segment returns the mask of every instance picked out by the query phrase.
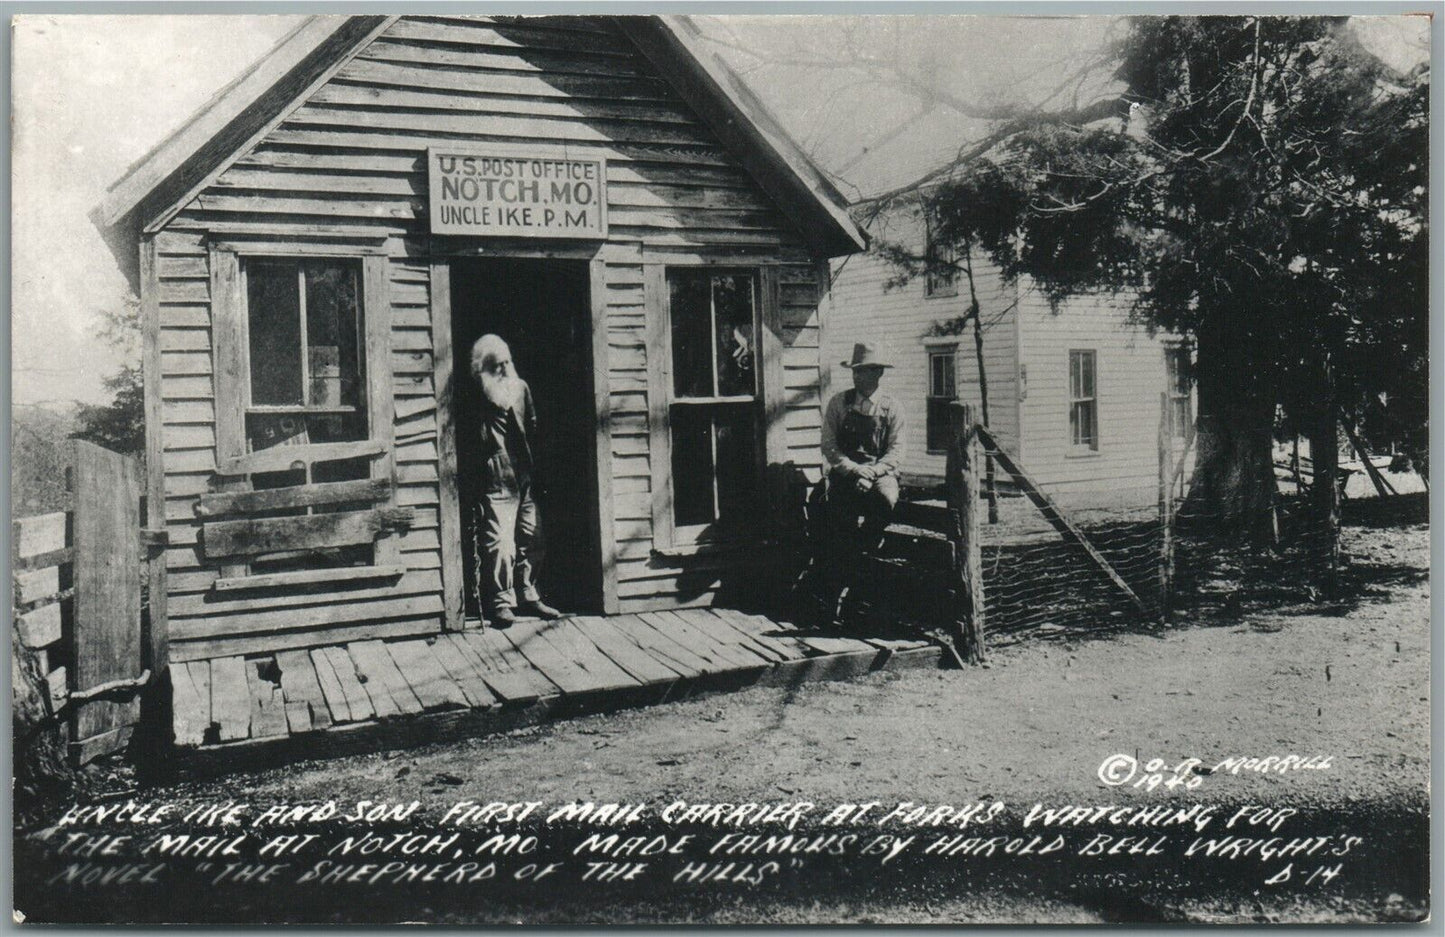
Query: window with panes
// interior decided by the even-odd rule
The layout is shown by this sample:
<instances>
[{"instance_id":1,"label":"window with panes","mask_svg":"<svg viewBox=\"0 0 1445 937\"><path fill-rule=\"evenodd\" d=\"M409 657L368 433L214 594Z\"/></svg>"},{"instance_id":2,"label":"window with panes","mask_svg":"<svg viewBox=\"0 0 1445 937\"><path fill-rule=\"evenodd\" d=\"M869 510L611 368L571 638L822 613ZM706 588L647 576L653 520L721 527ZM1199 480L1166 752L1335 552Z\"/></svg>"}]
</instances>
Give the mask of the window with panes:
<instances>
[{"instance_id":1,"label":"window with panes","mask_svg":"<svg viewBox=\"0 0 1445 937\"><path fill-rule=\"evenodd\" d=\"M669 274L669 320L672 380L669 416L673 496L672 515L675 536L680 540L739 534L755 525L759 484L759 362L757 358L757 278L747 273L673 269Z\"/></svg>"},{"instance_id":2,"label":"window with panes","mask_svg":"<svg viewBox=\"0 0 1445 937\"><path fill-rule=\"evenodd\" d=\"M247 368L244 413L247 448L253 452L276 447L363 440L368 437L365 331L362 312L360 263L350 258L247 258L242 268L246 301ZM358 458L309 464L298 459L300 467L251 475L252 487L262 489L365 479L370 475L371 458ZM371 563L370 544L310 551L303 555L261 556L252 561L253 570ZM371 506L344 503L270 512L276 514L322 513Z\"/></svg>"},{"instance_id":3,"label":"window with panes","mask_svg":"<svg viewBox=\"0 0 1445 937\"><path fill-rule=\"evenodd\" d=\"M949 405L957 399L956 376L956 350L951 348L928 351L929 386L926 401L926 448L931 453L946 452L949 444Z\"/></svg>"},{"instance_id":4,"label":"window with panes","mask_svg":"<svg viewBox=\"0 0 1445 937\"><path fill-rule=\"evenodd\" d=\"M1166 384L1170 409L1170 419L1172 432L1175 437L1186 437L1193 423L1191 393L1192 385L1191 352L1187 344L1165 346Z\"/></svg>"},{"instance_id":5,"label":"window with panes","mask_svg":"<svg viewBox=\"0 0 1445 937\"><path fill-rule=\"evenodd\" d=\"M1099 447L1099 424L1097 390L1097 356L1095 350L1070 350L1069 355L1069 419L1071 448L1078 450L1096 451Z\"/></svg>"}]
</instances>

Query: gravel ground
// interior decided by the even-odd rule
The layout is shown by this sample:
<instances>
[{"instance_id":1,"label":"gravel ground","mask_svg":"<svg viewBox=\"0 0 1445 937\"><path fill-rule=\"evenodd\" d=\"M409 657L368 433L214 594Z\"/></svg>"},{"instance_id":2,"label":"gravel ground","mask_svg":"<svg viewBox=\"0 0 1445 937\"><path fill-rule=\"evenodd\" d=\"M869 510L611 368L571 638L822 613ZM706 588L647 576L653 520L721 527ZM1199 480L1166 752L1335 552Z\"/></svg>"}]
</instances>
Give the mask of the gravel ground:
<instances>
[{"instance_id":1,"label":"gravel ground","mask_svg":"<svg viewBox=\"0 0 1445 937\"><path fill-rule=\"evenodd\" d=\"M1235 617L1185 618L1166 630L1004 648L982 669L874 674L855 681L752 690L556 724L500 737L287 767L219 781L187 783L149 793L154 799L276 801L379 799L441 805L459 801L766 802L959 804L999 800L1022 811L1030 805L1183 802L1287 805L1302 812L1287 833L1359 833L1369 849L1329 889L1266 889L1248 876L1190 887L1187 864L1170 866L1160 882L1109 865L1094 873L979 872L832 878L779 890L716 889L676 901L659 894L559 892L480 905L444 901L406 907L405 918L449 921L866 922L1078 922L1103 920L1288 921L1411 920L1428 913L1423 858L1428 828L1430 627L1428 527L1422 524L1346 528L1344 544L1364 591L1347 604L1289 607ZM1176 762L1196 756L1207 766L1233 756L1331 756L1329 769L1275 774L1218 772L1202 778L1198 790L1146 793L1100 783L1100 762L1117 754ZM260 914L279 919L366 920L364 905L314 903Z\"/></svg>"}]
</instances>

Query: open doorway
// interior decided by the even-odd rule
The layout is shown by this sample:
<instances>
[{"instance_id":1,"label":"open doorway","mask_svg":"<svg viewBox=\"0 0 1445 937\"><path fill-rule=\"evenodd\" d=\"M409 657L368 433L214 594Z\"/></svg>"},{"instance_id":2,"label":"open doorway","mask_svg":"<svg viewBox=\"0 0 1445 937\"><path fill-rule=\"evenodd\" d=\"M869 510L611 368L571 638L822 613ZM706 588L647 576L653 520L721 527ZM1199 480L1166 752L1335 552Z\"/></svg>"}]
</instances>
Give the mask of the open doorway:
<instances>
[{"instance_id":1,"label":"open doorway","mask_svg":"<svg viewBox=\"0 0 1445 937\"><path fill-rule=\"evenodd\" d=\"M594 517L596 510L595 434L589 272L586 261L497 258L468 258L451 260L454 361L454 408L457 445L466 618L479 617L474 561L475 506L479 487L479 389L470 375L470 349L478 337L494 332L509 344L517 371L531 388L538 416L537 464L535 484L546 557L540 567L540 589L545 599L566 613L597 613L601 611L600 549Z\"/></svg>"}]
</instances>

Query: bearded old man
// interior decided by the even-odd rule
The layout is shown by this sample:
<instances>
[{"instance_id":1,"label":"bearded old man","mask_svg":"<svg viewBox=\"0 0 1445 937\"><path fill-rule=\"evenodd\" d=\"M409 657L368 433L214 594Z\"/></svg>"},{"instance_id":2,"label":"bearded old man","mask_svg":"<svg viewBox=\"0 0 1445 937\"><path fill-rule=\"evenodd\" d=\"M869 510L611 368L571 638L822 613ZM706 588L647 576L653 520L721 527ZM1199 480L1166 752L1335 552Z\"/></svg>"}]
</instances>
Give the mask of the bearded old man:
<instances>
[{"instance_id":1,"label":"bearded old man","mask_svg":"<svg viewBox=\"0 0 1445 937\"><path fill-rule=\"evenodd\" d=\"M542 557L542 540L534 487L534 445L537 435L537 417L529 386L517 374L508 344L496 334L479 337L471 351L471 371L481 388L480 496L476 509L475 575L481 607L494 627L506 628L515 622L517 611L549 620L561 614L542 600L537 588L538 567Z\"/></svg>"}]
</instances>

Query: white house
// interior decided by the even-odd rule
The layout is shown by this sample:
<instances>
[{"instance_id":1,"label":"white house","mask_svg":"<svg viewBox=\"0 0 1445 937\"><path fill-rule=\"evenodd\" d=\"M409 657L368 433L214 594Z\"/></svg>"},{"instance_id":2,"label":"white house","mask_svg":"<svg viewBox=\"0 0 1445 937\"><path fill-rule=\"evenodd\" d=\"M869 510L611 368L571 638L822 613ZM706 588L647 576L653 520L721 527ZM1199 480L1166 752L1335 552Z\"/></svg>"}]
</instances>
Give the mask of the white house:
<instances>
[{"instance_id":1,"label":"white house","mask_svg":"<svg viewBox=\"0 0 1445 937\"><path fill-rule=\"evenodd\" d=\"M1157 487L1161 394L1168 394L1176 453L1181 453L1194 413L1189 373L1190 347L1180 336L1151 332L1130 320L1129 298L1115 293L1075 297L1055 309L1029 280L1009 281L980 255L970 258L983 326L983 367L989 398L988 422L995 436L1047 490L1065 502L1098 503L1140 500ZM947 403L955 399L980 405L979 370L972 324L960 328L971 301L965 258L958 258L959 272L951 278L921 277L897 285L898 271L886 260L870 253L834 260L827 304L824 362L833 365L832 388L848 387L848 375L841 365L855 341L874 340L889 346L895 361L884 388L904 405L906 445L905 474L926 482L942 478L947 448ZM883 214L869 226L871 238L930 251L922 213L902 206Z\"/></svg>"}]
</instances>

